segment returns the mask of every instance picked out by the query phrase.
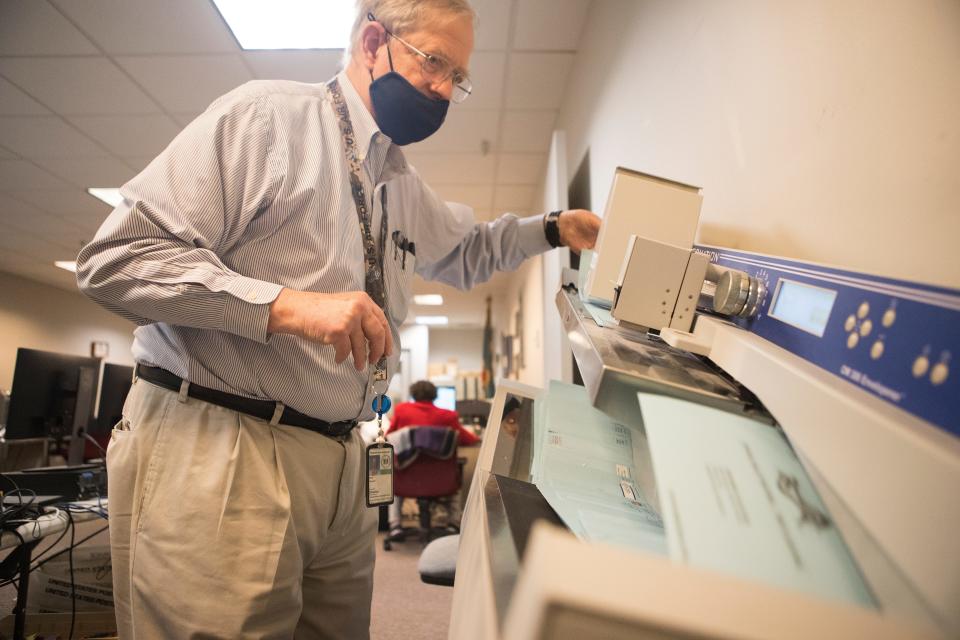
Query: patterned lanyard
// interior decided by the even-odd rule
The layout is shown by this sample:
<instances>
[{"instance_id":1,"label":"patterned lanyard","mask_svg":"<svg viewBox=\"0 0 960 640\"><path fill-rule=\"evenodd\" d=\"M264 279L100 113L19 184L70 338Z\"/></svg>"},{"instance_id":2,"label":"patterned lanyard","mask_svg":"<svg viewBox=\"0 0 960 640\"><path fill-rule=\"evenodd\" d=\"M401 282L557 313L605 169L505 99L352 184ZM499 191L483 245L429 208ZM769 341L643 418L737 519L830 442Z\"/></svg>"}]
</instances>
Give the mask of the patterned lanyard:
<instances>
[{"instance_id":1,"label":"patterned lanyard","mask_svg":"<svg viewBox=\"0 0 960 640\"><path fill-rule=\"evenodd\" d=\"M365 275L365 291L386 313L386 295L385 291L383 261L388 224L385 187L381 192L382 206L379 245L374 241L371 231L371 215L366 202L366 198L360 172L362 164L358 157L355 141L355 137L347 106L337 78L333 78L328 84L339 123L344 152L349 169L352 194L359 220L364 247ZM374 377L375 381L387 380L386 358L382 357L377 363Z\"/></svg>"}]
</instances>

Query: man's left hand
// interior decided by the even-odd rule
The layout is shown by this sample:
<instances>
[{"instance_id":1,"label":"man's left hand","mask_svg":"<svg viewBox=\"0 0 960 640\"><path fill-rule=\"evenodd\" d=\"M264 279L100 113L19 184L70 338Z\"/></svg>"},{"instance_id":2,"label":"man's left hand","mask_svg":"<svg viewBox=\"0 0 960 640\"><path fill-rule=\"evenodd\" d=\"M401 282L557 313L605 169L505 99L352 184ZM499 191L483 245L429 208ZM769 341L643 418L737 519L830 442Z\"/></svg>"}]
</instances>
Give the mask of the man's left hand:
<instances>
[{"instance_id":1,"label":"man's left hand","mask_svg":"<svg viewBox=\"0 0 960 640\"><path fill-rule=\"evenodd\" d=\"M579 254L582 250L594 248L601 224L601 219L591 211L580 209L563 211L558 220L560 240L562 245L568 247L575 253Z\"/></svg>"}]
</instances>

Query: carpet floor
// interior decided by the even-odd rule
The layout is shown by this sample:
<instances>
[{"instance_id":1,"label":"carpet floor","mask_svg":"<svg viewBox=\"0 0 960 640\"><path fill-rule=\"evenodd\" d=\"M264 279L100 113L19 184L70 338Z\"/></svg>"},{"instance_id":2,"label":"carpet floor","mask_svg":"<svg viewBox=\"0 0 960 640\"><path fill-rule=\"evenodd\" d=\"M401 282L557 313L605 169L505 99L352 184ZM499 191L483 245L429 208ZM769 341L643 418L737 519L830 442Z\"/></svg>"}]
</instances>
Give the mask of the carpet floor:
<instances>
[{"instance_id":1,"label":"carpet floor","mask_svg":"<svg viewBox=\"0 0 960 640\"><path fill-rule=\"evenodd\" d=\"M420 580L417 565L422 545L415 541L394 544L392 551L384 552L382 544L385 533L379 533L376 542L377 548L371 626L371 640L446 640L452 601L453 588L423 584ZM0 587L0 617L7 615L12 609L16 596L15 589L11 586ZM84 523L78 526L78 539L88 532L104 523ZM90 542L103 545L109 544L105 532Z\"/></svg>"}]
</instances>

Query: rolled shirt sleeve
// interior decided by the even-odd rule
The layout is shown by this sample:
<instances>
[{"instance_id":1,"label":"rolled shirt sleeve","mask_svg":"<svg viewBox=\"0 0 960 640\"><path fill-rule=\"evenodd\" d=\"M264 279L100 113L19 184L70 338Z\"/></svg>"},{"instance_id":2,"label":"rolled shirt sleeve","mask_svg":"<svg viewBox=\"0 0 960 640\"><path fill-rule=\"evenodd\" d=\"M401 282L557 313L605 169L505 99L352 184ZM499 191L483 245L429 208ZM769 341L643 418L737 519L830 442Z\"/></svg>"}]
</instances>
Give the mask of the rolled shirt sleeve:
<instances>
[{"instance_id":1,"label":"rolled shirt sleeve","mask_svg":"<svg viewBox=\"0 0 960 640\"><path fill-rule=\"evenodd\" d=\"M250 93L242 87L216 101L207 111L186 127L145 170L121 188L123 202L112 212L90 243L81 250L77 262L77 279L81 291L106 308L141 325L159 322L197 328L221 330L265 343L270 303L279 295L282 285L244 276L229 268L222 257L240 240L247 225L275 196L283 173L282 154L275 153L265 97Z\"/></svg>"}]
</instances>

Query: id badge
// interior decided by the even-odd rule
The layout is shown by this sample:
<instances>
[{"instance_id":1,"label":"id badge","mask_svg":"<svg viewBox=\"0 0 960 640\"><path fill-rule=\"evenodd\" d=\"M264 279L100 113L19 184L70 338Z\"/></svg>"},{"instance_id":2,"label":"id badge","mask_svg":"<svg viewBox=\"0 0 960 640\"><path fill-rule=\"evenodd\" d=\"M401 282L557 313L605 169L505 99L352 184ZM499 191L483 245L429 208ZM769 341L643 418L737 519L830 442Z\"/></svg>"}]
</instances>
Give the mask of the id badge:
<instances>
[{"instance_id":1,"label":"id badge","mask_svg":"<svg viewBox=\"0 0 960 640\"><path fill-rule=\"evenodd\" d=\"M392 503L394 499L393 474L394 448L390 443L373 443L366 448L366 503L369 508Z\"/></svg>"}]
</instances>

